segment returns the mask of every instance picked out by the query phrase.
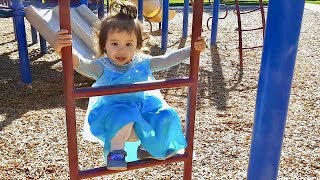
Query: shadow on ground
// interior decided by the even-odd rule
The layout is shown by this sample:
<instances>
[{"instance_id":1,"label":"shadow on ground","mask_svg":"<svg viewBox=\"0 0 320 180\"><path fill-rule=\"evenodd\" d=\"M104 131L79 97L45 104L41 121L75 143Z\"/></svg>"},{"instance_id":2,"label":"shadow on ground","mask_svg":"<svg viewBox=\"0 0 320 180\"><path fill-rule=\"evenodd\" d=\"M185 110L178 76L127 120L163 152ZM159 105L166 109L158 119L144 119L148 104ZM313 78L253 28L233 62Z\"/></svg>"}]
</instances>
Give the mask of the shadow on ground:
<instances>
[{"instance_id":1,"label":"shadow on ground","mask_svg":"<svg viewBox=\"0 0 320 180\"><path fill-rule=\"evenodd\" d=\"M55 64L59 63L60 60L52 61L35 61L43 56L40 52L40 50L34 50L29 53L32 76L32 84L27 84L21 83L19 61L19 59L12 59L11 54L16 51L4 53L0 55L0 105L1 103L0 114L5 117L0 123L0 131L14 121L17 120L26 113L30 111L37 111L64 107L63 82L63 77L62 73L52 68ZM86 86L92 83L92 81L76 73L75 74L75 82L82 82L83 86ZM78 108L86 109L87 103L85 99L81 100L77 100L76 104Z\"/></svg>"}]
</instances>

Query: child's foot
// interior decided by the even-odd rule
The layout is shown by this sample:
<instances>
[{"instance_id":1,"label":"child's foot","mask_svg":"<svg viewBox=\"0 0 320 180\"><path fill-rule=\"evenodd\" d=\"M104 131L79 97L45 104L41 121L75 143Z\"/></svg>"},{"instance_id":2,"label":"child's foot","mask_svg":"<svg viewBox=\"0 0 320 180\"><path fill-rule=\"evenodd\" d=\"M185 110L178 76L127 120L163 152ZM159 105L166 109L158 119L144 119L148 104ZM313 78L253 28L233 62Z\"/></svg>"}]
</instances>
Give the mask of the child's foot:
<instances>
[{"instance_id":1,"label":"child's foot","mask_svg":"<svg viewBox=\"0 0 320 180\"><path fill-rule=\"evenodd\" d=\"M139 146L137 150L137 158L140 159L154 158L155 159L151 154L140 146Z\"/></svg>"},{"instance_id":2,"label":"child's foot","mask_svg":"<svg viewBox=\"0 0 320 180\"><path fill-rule=\"evenodd\" d=\"M151 154L140 146L139 146L137 150L137 158L140 159L145 159L150 158L159 160L163 160L171 157L175 155L176 153L176 151L172 149L169 149L167 152L167 154L165 158L164 159L160 158L153 157Z\"/></svg>"},{"instance_id":3,"label":"child's foot","mask_svg":"<svg viewBox=\"0 0 320 180\"><path fill-rule=\"evenodd\" d=\"M127 154L124 150L115 150L111 152L110 152L107 157L107 169L110 170L126 170L127 168L127 164L125 160L125 158Z\"/></svg>"}]
</instances>

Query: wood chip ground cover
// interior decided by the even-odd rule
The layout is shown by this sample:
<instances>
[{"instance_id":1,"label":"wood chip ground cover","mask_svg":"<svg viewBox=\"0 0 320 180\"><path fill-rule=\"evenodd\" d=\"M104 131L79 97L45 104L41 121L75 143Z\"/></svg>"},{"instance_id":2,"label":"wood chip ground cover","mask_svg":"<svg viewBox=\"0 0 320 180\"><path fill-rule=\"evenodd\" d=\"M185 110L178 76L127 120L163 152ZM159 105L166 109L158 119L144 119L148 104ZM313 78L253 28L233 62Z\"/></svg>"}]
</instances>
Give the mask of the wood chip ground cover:
<instances>
[{"instance_id":1,"label":"wood chip ground cover","mask_svg":"<svg viewBox=\"0 0 320 180\"><path fill-rule=\"evenodd\" d=\"M68 164L65 115L63 97L63 82L61 62L58 56L49 48L49 53L41 56L38 44L31 44L30 27L27 23L27 36L33 83L29 85L20 83L20 74L17 44L14 38L12 23L12 19L0 19L0 158L0 179L68 179ZM193 163L193 179L245 179L248 165L250 143L261 54L261 48L244 52L244 67L242 77L238 67L237 34L235 30L237 26L235 14L229 13L226 19L219 21L217 49L208 47L201 56L199 79L198 106L197 108L194 149L196 157ZM318 33L320 29L320 14L311 11L305 10L300 38L299 49L295 69L279 172L278 179L320 179L320 123L319 118L320 110L320 86L319 82L320 72L320 37ZM104 165L102 158L102 150L100 146L83 140L81 134L87 103L87 99L83 99L76 102L77 110L78 140L80 168L87 169ZM181 179L183 167L182 163L174 163L101 177L96 179ZM186 103L186 88L162 90L163 94L170 105L176 108L185 125ZM169 23L170 30L168 46L168 52L178 48L182 30L182 14L179 10L177 14ZM157 78L169 78L187 76L189 65L187 61L181 65L156 74ZM161 38L158 31L153 31L149 44L152 48L151 54L155 55L163 53L159 49ZM262 44L261 32L254 32L244 36L244 45L249 46ZM260 21L258 13L253 13L244 18L243 23L246 27L255 27ZM90 86L94 82L75 73L75 82L78 87ZM210 32L206 27L206 21L210 16L209 9L204 13L203 28L203 35L210 44ZM189 25L189 33L191 30L192 14L190 14ZM151 28L146 24L145 31ZM191 43L189 37L185 44ZM157 23L152 29L157 29ZM224 12L220 11L222 17Z\"/></svg>"}]
</instances>

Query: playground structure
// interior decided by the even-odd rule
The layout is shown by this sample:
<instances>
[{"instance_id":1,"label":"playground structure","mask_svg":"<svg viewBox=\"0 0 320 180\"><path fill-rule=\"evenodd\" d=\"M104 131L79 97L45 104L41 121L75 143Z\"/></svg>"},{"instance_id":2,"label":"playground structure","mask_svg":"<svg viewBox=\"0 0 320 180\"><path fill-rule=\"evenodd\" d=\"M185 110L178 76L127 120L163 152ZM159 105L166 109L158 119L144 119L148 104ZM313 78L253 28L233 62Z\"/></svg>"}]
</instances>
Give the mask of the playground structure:
<instances>
[{"instance_id":1,"label":"playground structure","mask_svg":"<svg viewBox=\"0 0 320 180\"><path fill-rule=\"evenodd\" d=\"M199 58L200 53L194 51L194 47L190 57L192 63L189 78L185 79L178 79L166 81L159 81L150 83L134 84L123 86L117 86L82 88L74 89L74 79L72 63L69 59L72 59L72 47L66 47L62 49L62 55L65 89L65 97L66 114L68 134L68 149L69 159L70 179L79 179L92 177L107 174L115 173L116 171L107 170L105 167L96 168L88 170L79 171L78 155L75 111L75 99L94 96L116 94L134 92L145 90L152 90L162 88L167 88L189 86L189 96L187 120L188 119L186 137L188 146L186 149L184 154L172 157L163 161L146 159L133 162L129 162L127 170L132 170L144 167L147 167L156 165L184 161L184 179L191 179L192 175L192 164L193 144L194 134L195 112L198 76ZM193 17L192 38L192 43L194 43L201 34L203 3L202 1L196 2L194 7L197 12L199 12L199 16L194 13ZM60 25L61 29L66 29L71 33L70 12L70 6L68 1L59 1L59 9Z\"/></svg>"},{"instance_id":2,"label":"playground structure","mask_svg":"<svg viewBox=\"0 0 320 180\"><path fill-rule=\"evenodd\" d=\"M238 49L237 47L239 54L239 65L242 70L243 66L243 50L250 49L258 48L262 48L262 45L259 45L251 47L243 47L243 40L242 33L251 31L262 30L262 38L264 38L265 26L265 15L264 11L263 2L262 0L259 0L259 7L255 9L247 11L242 12L240 9L239 2L238 0L235 0L235 8L233 12L237 15L237 18L238 26L235 31L238 31ZM225 19L228 14L228 9L226 5L222 4L220 4L220 0L216 0L213 4L212 13L212 17L208 18L207 23L207 28L212 31L211 32L211 45L216 45L217 41L217 37L218 19ZM241 19L241 14L243 17L243 15L255 12L256 11L260 11L261 15L261 27L245 29L243 29L243 25ZM219 17L219 9L222 5L225 9L226 14L222 17ZM209 23L211 19L211 27L210 29Z\"/></svg>"},{"instance_id":3,"label":"playground structure","mask_svg":"<svg viewBox=\"0 0 320 180\"><path fill-rule=\"evenodd\" d=\"M269 6L267 26L262 61L259 83L253 133L248 172L248 179L259 179L267 177L275 180L277 176L285 125L295 61L297 53L300 32L304 5L304 1L298 0L292 5L290 0L279 2L271 0ZM68 146L70 175L71 179L76 179L85 178L113 173L115 171L108 171L103 167L79 172L78 165L77 147L75 111L74 99L100 95L104 95L133 92L144 90L185 86L189 86L187 125L187 132L186 134L188 145L185 153L168 159L164 161L148 160L128 163L128 170L132 170L153 165L168 163L173 162L184 161L184 179L191 179L194 124L197 86L197 80L199 61L199 54L193 51L191 53L191 59L190 76L186 79L178 79L169 81L129 85L123 87L115 86L94 88L74 89L74 84L72 62L68 60L72 57L72 50L70 46L62 50L65 84L65 92L66 114L68 134ZM194 6L195 12L199 12L199 15L193 14L192 43L201 33L201 24L203 5L203 1L195 1ZM60 17L70 17L69 4L65 2L61 1L59 10ZM60 18L61 28L71 30L70 22ZM289 24L296 28L292 29L288 24L279 21L279 15L292 20ZM283 12L281 8L291 4L290 8ZM290 33L289 40L284 38L285 33ZM269 73L271 72L282 72L279 74ZM290 47L292 51L285 51ZM274 91L274 89L281 89L281 91Z\"/></svg>"},{"instance_id":4,"label":"playground structure","mask_svg":"<svg viewBox=\"0 0 320 180\"><path fill-rule=\"evenodd\" d=\"M100 19L99 19L84 5L79 6L71 9L72 13L71 21L72 25L73 39L73 50L82 56L86 58L92 59L93 57L97 57L99 53L96 49L93 42L92 37L94 33L92 28L100 23ZM59 20L58 7L51 9L38 9L32 6L30 6L25 9L27 19L30 23L49 43L53 46L55 33L60 29L59 24Z\"/></svg>"},{"instance_id":5,"label":"playground structure","mask_svg":"<svg viewBox=\"0 0 320 180\"><path fill-rule=\"evenodd\" d=\"M28 53L26 39L25 25L24 18L25 14L24 9L25 9L24 5L21 0L7 0L2 2L6 6L1 6L1 15L6 18L13 17L14 25L18 31L15 32L17 39L20 58L21 80L25 83L31 83L32 79L30 69ZM162 4L157 0L146 1L145 6L143 6L143 0L133 1L138 4L138 12L141 19L144 12L145 16L151 25L151 22L158 22L162 21L162 36L161 49L165 50L167 49L168 33L168 21L174 16L175 12L173 11L169 11L169 0L163 0ZM56 6L58 2L57 0L48 0L44 2L37 0L33 1L40 12L40 9L50 9ZM183 37L187 37L188 15L188 6L185 6L184 11L184 17L186 17L183 23ZM41 34L46 33L46 31L41 31L40 36L40 45L41 53L46 53L47 49L46 40ZM77 7L81 5L85 5L88 6L88 0L72 0L70 3L70 7ZM100 18L104 17L104 0L99 0L98 17ZM36 29L33 27L31 28L32 36L32 42L37 43L38 41ZM28 5L33 4L28 1L24 1L24 3L28 2ZM26 18L31 21L32 21L32 18ZM189 0L184 0L188 4ZM49 38L48 34L46 37ZM144 11L145 7L146 11Z\"/></svg>"},{"instance_id":6,"label":"playground structure","mask_svg":"<svg viewBox=\"0 0 320 180\"><path fill-rule=\"evenodd\" d=\"M163 20L163 4L162 0L158 1L151 0L146 1L130 0L132 2L138 7L140 3L140 8L142 6L143 11L143 16L145 19L150 25L150 32L152 32L152 22L156 22L160 23L159 26L160 27L161 27L161 23ZM175 15L177 13L173 10L168 10L168 20L172 19ZM138 19L142 19L140 13L140 18ZM141 5L141 4L142 3L144 5Z\"/></svg>"},{"instance_id":7,"label":"playground structure","mask_svg":"<svg viewBox=\"0 0 320 180\"><path fill-rule=\"evenodd\" d=\"M266 39L264 48L264 52L261 70L261 76L259 84L255 122L254 136L252 145L252 152L254 152L256 147L260 148L261 152L251 153L249 173L260 174L260 177L265 177L269 175L273 177L276 173L279 160L278 158L280 153L284 127L288 98L290 90L292 75L299 36L304 2L300 1L295 1L296 4L291 5L288 11L282 12L282 7L288 7L290 2L287 1L280 4L275 1L270 1L269 8L268 21L269 25L266 31ZM286 24L278 20L279 15L293 19L293 21ZM279 79L279 75L287 78L279 82L271 82L275 79ZM284 33L288 33L292 41L288 42L288 40L283 37ZM266 159L266 154L271 156L273 161L270 164L270 159ZM287 46L293 48L293 51L289 52L286 51ZM277 52L271 58L267 52ZM282 72L276 75L269 72L271 71ZM284 90L280 92L274 92L274 88ZM275 116L270 117L272 113L269 112L274 112L279 116L273 117ZM277 132L271 132L270 126L277 130ZM261 138L258 143L254 144L257 138ZM270 37L278 37L275 42ZM264 112L258 111L265 108L267 109ZM257 161L255 167L252 167L256 160ZM293 31L291 31L291 27L295 27ZM290 54L280 54L285 52ZM265 107L267 103L270 107ZM259 176L250 176L254 178ZM258 159L254 159L255 156Z\"/></svg>"},{"instance_id":8,"label":"playground structure","mask_svg":"<svg viewBox=\"0 0 320 180\"><path fill-rule=\"evenodd\" d=\"M265 15L264 11L263 2L262 0L259 0L259 7L255 9L248 11L240 12L239 0L235 0L235 4L236 6L235 13L237 14L238 24L238 28L236 29L238 32L239 42L238 51L239 49L239 54L240 68L244 67L243 66L243 50L247 49L262 48L262 45L259 45L251 47L243 47L243 42L242 33L245 32L260 30L262 30L262 38L264 38L265 28ZM260 11L261 15L261 27L245 29L242 28L241 17L241 15L245 15L246 14L255 12L256 11Z\"/></svg>"}]
</instances>

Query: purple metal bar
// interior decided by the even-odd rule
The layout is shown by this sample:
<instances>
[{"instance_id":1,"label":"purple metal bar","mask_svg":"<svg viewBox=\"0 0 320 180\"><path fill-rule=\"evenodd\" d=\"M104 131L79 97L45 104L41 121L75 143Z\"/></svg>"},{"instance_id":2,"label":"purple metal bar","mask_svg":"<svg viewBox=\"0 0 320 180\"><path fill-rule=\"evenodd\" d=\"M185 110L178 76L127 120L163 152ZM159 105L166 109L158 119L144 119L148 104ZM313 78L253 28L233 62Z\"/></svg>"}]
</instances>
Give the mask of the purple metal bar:
<instances>
[{"instance_id":1,"label":"purple metal bar","mask_svg":"<svg viewBox=\"0 0 320 180\"><path fill-rule=\"evenodd\" d=\"M290 93L298 47L300 33L305 1L303 0L284 0L280 1L274 0L269 1L266 35L263 49L260 76L259 77L255 114L249 163L247 178L248 180L255 179L263 179L272 180L277 178L283 139L287 115Z\"/></svg>"}]
</instances>

